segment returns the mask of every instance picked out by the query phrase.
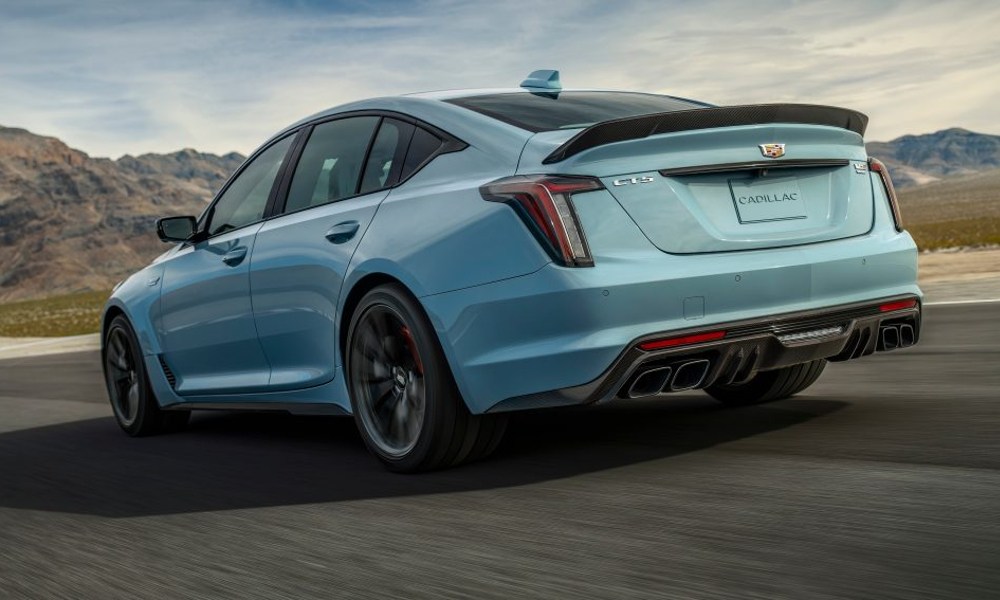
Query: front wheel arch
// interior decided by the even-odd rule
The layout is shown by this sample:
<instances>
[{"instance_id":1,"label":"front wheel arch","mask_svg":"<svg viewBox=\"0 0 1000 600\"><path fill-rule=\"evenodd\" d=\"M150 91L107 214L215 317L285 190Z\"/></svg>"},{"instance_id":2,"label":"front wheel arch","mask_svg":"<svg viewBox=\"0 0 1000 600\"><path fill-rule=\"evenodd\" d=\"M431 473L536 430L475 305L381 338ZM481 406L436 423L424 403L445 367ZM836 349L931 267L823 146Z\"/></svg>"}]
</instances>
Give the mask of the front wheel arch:
<instances>
[{"instance_id":1,"label":"front wheel arch","mask_svg":"<svg viewBox=\"0 0 1000 600\"><path fill-rule=\"evenodd\" d=\"M131 320L122 308L116 305L109 305L102 316L101 329L100 333L102 349L110 326L112 322L117 316L122 315L134 327Z\"/></svg>"}]
</instances>

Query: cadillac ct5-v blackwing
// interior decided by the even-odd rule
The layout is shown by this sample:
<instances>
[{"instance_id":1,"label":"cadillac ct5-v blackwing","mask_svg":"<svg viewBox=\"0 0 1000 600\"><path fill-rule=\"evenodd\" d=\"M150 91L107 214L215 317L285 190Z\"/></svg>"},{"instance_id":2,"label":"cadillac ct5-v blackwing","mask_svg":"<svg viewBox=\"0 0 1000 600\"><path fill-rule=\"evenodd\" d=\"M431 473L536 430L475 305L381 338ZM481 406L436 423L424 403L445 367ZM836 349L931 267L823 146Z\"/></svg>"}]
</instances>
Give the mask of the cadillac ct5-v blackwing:
<instances>
[{"instance_id":1,"label":"cadillac ct5-v blackwing","mask_svg":"<svg viewBox=\"0 0 1000 600\"><path fill-rule=\"evenodd\" d=\"M183 427L191 409L271 409L310 414L352 414L370 451L392 470L417 471L454 465L488 455L502 438L508 411L636 399L701 388L727 406L787 398L814 383L829 361L851 360L917 343L922 312L914 242L903 229L894 191L884 164L868 157L862 140L868 118L850 109L794 104L719 106L659 94L561 89L556 71L534 72L519 88L438 92L360 101L310 116L272 136L239 168L201 215L158 220L158 235L173 247L116 288L104 312L102 357L114 416L129 435L144 435Z\"/></svg>"}]
</instances>

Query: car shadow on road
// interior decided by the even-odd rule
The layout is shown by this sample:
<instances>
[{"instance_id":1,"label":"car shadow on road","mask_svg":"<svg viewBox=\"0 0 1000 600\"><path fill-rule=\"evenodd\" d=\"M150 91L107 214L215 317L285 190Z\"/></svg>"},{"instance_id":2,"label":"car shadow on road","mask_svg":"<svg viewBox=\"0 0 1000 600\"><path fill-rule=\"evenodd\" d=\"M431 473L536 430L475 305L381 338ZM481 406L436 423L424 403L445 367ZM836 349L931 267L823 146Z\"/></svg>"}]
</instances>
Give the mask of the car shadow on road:
<instances>
[{"instance_id":1,"label":"car shadow on road","mask_svg":"<svg viewBox=\"0 0 1000 600\"><path fill-rule=\"evenodd\" d=\"M0 434L0 506L114 517L127 517L291 505L479 490L535 483L652 461L661 461L663 471L671 470L671 457L805 423L843 408L846 403L812 398L794 399L766 406L726 410L705 397L690 396L671 401L579 410L561 410L516 415L498 452L486 461L447 471L410 476L389 474L365 451L351 419L264 414L209 413L195 416L187 432L135 440L122 434L110 416Z\"/></svg>"}]
</instances>

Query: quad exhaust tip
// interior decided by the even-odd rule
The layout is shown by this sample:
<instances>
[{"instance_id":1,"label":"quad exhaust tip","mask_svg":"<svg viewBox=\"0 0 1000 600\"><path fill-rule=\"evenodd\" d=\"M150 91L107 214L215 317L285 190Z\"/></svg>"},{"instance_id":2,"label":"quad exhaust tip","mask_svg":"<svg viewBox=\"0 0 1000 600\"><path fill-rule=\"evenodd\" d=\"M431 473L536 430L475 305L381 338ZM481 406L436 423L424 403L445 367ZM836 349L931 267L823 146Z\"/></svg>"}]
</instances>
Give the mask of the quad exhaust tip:
<instances>
[{"instance_id":1,"label":"quad exhaust tip","mask_svg":"<svg viewBox=\"0 0 1000 600\"><path fill-rule=\"evenodd\" d=\"M899 331L900 347L906 347L914 345L915 341L915 332L913 327L908 324L903 324L899 326Z\"/></svg>"},{"instance_id":2,"label":"quad exhaust tip","mask_svg":"<svg viewBox=\"0 0 1000 600\"><path fill-rule=\"evenodd\" d=\"M633 399L653 396L665 393L683 391L698 388L705 382L711 363L706 359L696 359L669 366L654 367L643 372L635 378L625 394L628 398Z\"/></svg>"},{"instance_id":3,"label":"quad exhaust tip","mask_svg":"<svg viewBox=\"0 0 1000 600\"><path fill-rule=\"evenodd\" d=\"M676 372L670 382L670 391L681 391L693 389L699 387L704 381L708 373L710 361L706 359L700 359L684 363L677 367Z\"/></svg>"},{"instance_id":4,"label":"quad exhaust tip","mask_svg":"<svg viewBox=\"0 0 1000 600\"><path fill-rule=\"evenodd\" d=\"M916 342L916 336L914 326L908 323L904 323L896 325L888 325L880 327L879 350L886 351L913 346Z\"/></svg>"},{"instance_id":5,"label":"quad exhaust tip","mask_svg":"<svg viewBox=\"0 0 1000 600\"><path fill-rule=\"evenodd\" d=\"M899 329L895 326L887 326L882 328L881 332L882 346L887 351L898 348L900 344L900 340Z\"/></svg>"},{"instance_id":6,"label":"quad exhaust tip","mask_svg":"<svg viewBox=\"0 0 1000 600\"><path fill-rule=\"evenodd\" d=\"M628 398L638 398L656 395L660 393L667 385L673 371L672 367L668 366L664 367L654 368L643 373L634 380L627 393Z\"/></svg>"}]
</instances>

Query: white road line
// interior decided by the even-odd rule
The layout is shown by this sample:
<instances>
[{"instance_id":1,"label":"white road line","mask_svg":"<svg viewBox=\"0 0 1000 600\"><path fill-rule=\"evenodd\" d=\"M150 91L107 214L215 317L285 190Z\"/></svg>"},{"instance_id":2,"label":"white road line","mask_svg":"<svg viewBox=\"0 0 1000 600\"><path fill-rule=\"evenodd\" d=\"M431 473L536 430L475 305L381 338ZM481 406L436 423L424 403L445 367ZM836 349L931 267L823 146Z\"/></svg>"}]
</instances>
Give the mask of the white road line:
<instances>
[{"instance_id":1,"label":"white road line","mask_svg":"<svg viewBox=\"0 0 1000 600\"><path fill-rule=\"evenodd\" d=\"M1000 303L1000 298L992 298L990 299L984 299L962 300L948 301L926 302L925 301L924 306L947 305L982 304Z\"/></svg>"}]
</instances>

